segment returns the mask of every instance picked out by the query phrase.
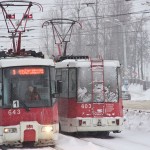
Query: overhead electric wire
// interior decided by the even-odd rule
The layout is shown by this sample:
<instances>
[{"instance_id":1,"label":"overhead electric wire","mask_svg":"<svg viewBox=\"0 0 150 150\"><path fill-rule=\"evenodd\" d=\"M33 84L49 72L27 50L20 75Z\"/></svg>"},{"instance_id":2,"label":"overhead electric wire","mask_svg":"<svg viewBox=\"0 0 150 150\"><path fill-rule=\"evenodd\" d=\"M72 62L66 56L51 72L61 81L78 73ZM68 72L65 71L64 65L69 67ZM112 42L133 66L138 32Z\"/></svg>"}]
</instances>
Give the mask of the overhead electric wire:
<instances>
[{"instance_id":1,"label":"overhead electric wire","mask_svg":"<svg viewBox=\"0 0 150 150\"><path fill-rule=\"evenodd\" d=\"M56 2L52 4L50 3L46 3L41 5L43 6L47 5L51 6L52 5L53 6L54 5L58 6L63 4L65 6L71 5L71 6L79 4L81 5L85 5L89 3L87 2L88 3L84 2L82 3L81 1L81 3L77 1L71 1L73 0L69 1L63 1L63 3L59 2L61 3ZM122 0L117 0L114 2L110 2L110 1L102 3L97 4L101 6L102 4L102 6L105 5L113 5L117 3L115 2L119 3L123 3L125 5L127 5L131 3L132 2L140 3L144 1L142 0L141 1L141 2L136 0L132 0L127 2L127 1L124 0L124 3L123 2ZM94 4L95 3L91 4L94 5Z\"/></svg>"},{"instance_id":2,"label":"overhead electric wire","mask_svg":"<svg viewBox=\"0 0 150 150\"><path fill-rule=\"evenodd\" d=\"M129 15L144 14L150 13L150 10L145 10L141 11L133 12L118 14L113 15L109 14L111 15L99 16L98 14L97 18L100 19L111 18L120 16ZM81 17L79 18L84 20L82 21L86 21L95 20L96 17L94 16L88 16L86 17ZM37 21L42 20L40 21L44 20L44 21L47 19L43 18L45 19L33 19L33 21ZM40 26L34 26L31 28L40 28ZM131 1L135 1L137 0L133 0ZM100 29L98 30L102 30L104 29ZM114 25L117 26L119 25ZM113 27L108 27L111 28ZM1 27L0 29L2 29ZM105 29L107 29L106 27Z\"/></svg>"},{"instance_id":3,"label":"overhead electric wire","mask_svg":"<svg viewBox=\"0 0 150 150\"><path fill-rule=\"evenodd\" d=\"M116 17L120 16L131 15L135 14L133 15L138 14L146 14L150 13L150 9L146 10L138 11L125 13L117 14L115 14L111 15L113 14L107 15L100 15L96 16L95 18L95 16L81 17L80 18L80 19L84 19L88 18L88 20L95 20L96 17L99 19L106 18ZM42 18L38 19L31 19L35 21L38 20L42 20L40 21L44 20L47 20L51 18L47 18L41 19ZM4 21L4 19L1 19L0 21Z\"/></svg>"}]
</instances>

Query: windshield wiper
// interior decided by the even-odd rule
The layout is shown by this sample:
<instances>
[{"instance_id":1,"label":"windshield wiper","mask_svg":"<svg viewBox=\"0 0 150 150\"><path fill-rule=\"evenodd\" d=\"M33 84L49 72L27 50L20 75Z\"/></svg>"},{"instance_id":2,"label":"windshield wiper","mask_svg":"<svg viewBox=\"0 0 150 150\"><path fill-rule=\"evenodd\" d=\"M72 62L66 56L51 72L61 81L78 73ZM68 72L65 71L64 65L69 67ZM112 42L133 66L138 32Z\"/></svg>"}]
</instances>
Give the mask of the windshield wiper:
<instances>
[{"instance_id":1,"label":"windshield wiper","mask_svg":"<svg viewBox=\"0 0 150 150\"><path fill-rule=\"evenodd\" d=\"M26 105L24 101L20 100L19 99L20 104L24 107L27 112L30 111L29 107Z\"/></svg>"},{"instance_id":2,"label":"windshield wiper","mask_svg":"<svg viewBox=\"0 0 150 150\"><path fill-rule=\"evenodd\" d=\"M26 111L30 111L29 107L22 100L20 100L19 96L17 96L17 94L16 94L16 88L15 87L13 88L13 83L11 82L11 87L10 88L11 88L11 99L18 99L20 104L25 108ZM14 97L14 95L16 96ZM16 94L16 95L15 94Z\"/></svg>"}]
</instances>

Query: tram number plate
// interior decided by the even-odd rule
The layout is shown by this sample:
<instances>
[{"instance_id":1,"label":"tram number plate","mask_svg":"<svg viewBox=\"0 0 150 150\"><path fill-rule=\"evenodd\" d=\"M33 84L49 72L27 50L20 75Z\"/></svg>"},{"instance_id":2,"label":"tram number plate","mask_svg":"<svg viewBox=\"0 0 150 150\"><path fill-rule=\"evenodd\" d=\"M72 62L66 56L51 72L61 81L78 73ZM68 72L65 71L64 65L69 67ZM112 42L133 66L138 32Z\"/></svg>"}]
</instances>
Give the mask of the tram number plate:
<instances>
[{"instance_id":1,"label":"tram number plate","mask_svg":"<svg viewBox=\"0 0 150 150\"><path fill-rule=\"evenodd\" d=\"M81 108L85 109L90 108L92 108L91 104L83 104L82 103Z\"/></svg>"},{"instance_id":2,"label":"tram number plate","mask_svg":"<svg viewBox=\"0 0 150 150\"><path fill-rule=\"evenodd\" d=\"M19 100L13 100L13 108L19 108Z\"/></svg>"},{"instance_id":3,"label":"tram number plate","mask_svg":"<svg viewBox=\"0 0 150 150\"><path fill-rule=\"evenodd\" d=\"M8 111L8 115L11 115L9 116L13 115L17 115L21 114L21 113L20 109L17 109L13 110L15 109L11 109L9 110Z\"/></svg>"}]
</instances>

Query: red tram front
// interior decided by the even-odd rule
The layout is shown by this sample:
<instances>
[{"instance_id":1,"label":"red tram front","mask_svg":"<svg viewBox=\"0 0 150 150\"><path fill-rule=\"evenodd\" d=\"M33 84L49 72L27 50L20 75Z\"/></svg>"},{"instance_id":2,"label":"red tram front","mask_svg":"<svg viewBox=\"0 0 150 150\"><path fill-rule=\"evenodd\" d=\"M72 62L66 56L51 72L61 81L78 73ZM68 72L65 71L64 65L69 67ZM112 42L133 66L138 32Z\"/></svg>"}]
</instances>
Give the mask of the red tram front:
<instances>
[{"instance_id":1,"label":"red tram front","mask_svg":"<svg viewBox=\"0 0 150 150\"><path fill-rule=\"evenodd\" d=\"M59 116L60 122L59 120L60 129L61 131L69 133L86 132L99 134L103 133L105 135L109 135L109 132L113 132L116 133L121 132L122 128L123 120L123 109L121 95L121 89L120 66L119 61L115 60L107 60L103 61L102 59L95 59L91 60L87 57L73 56L65 56L67 57L62 57L62 61L56 63L56 74L57 88L59 93L58 100L59 98L58 104Z\"/></svg>"},{"instance_id":2,"label":"red tram front","mask_svg":"<svg viewBox=\"0 0 150 150\"><path fill-rule=\"evenodd\" d=\"M33 142L35 146L54 145L57 138L57 134L59 129L58 120L58 112L56 100L53 96L53 93L55 93L55 72L54 63L52 60L39 58L34 58L30 57L26 58L21 57L17 56L19 57L3 58L0 59L0 145L6 145L19 146L26 142Z\"/></svg>"}]
</instances>

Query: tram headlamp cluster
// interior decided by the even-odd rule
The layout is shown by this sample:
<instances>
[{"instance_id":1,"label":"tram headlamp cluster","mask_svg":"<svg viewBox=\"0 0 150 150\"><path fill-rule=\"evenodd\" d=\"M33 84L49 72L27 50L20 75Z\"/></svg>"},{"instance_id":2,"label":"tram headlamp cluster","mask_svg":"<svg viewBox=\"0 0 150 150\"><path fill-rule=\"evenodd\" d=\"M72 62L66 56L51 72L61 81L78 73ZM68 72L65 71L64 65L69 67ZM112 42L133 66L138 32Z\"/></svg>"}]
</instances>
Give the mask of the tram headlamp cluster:
<instances>
[{"instance_id":1,"label":"tram headlamp cluster","mask_svg":"<svg viewBox=\"0 0 150 150\"><path fill-rule=\"evenodd\" d=\"M17 133L17 128L4 128L4 133Z\"/></svg>"},{"instance_id":2,"label":"tram headlamp cluster","mask_svg":"<svg viewBox=\"0 0 150 150\"><path fill-rule=\"evenodd\" d=\"M51 126L46 126L42 127L41 131L44 132L49 132L53 131L53 127Z\"/></svg>"}]
</instances>

